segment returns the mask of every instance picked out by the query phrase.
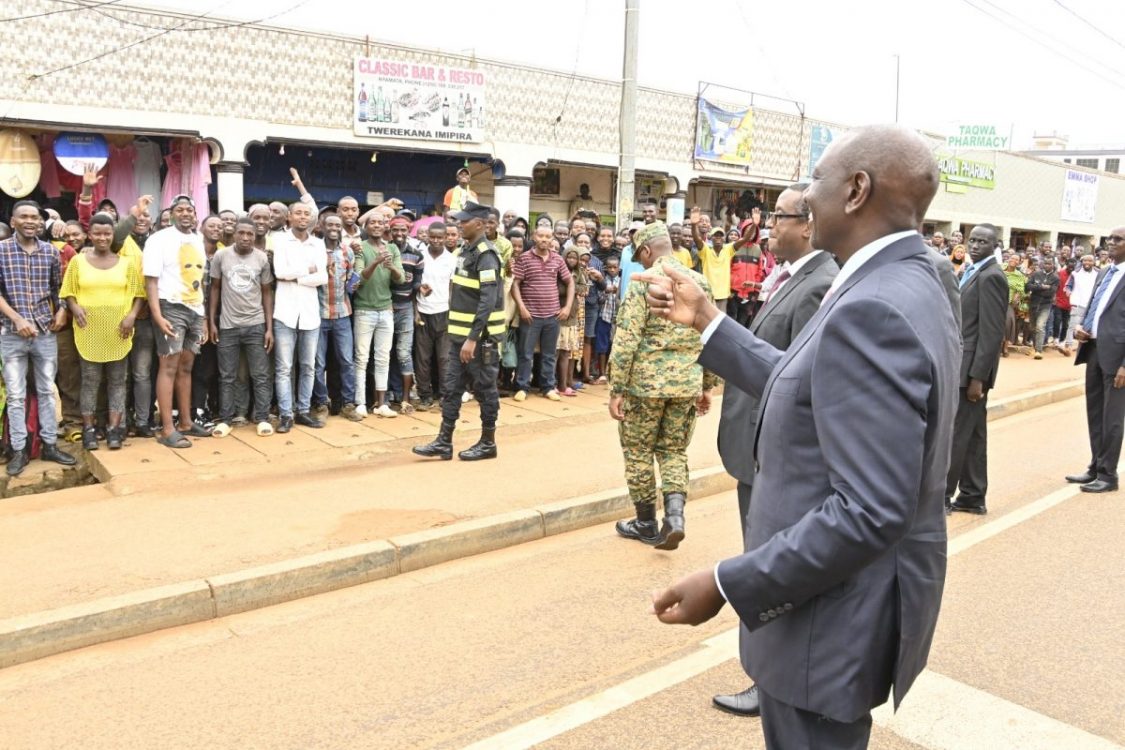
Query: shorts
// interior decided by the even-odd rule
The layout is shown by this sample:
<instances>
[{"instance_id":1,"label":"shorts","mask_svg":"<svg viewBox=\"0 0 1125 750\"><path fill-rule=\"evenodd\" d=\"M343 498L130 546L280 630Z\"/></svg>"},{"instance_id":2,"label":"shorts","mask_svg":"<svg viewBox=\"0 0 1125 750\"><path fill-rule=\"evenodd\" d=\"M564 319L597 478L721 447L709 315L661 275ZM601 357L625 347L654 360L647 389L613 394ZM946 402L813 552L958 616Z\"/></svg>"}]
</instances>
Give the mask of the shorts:
<instances>
[{"instance_id":1,"label":"shorts","mask_svg":"<svg viewBox=\"0 0 1125 750\"><path fill-rule=\"evenodd\" d=\"M173 325L174 333L170 338L152 321L156 353L161 357L177 355L186 349L193 354L199 354L204 328L203 317L187 306L177 303L161 300L160 305L162 316Z\"/></svg>"},{"instance_id":2,"label":"shorts","mask_svg":"<svg viewBox=\"0 0 1125 750\"><path fill-rule=\"evenodd\" d=\"M596 354L608 354L611 348L614 330L613 324L598 318L596 326L596 330L594 350Z\"/></svg>"},{"instance_id":3,"label":"shorts","mask_svg":"<svg viewBox=\"0 0 1125 750\"><path fill-rule=\"evenodd\" d=\"M592 304L587 303L585 310L585 326L584 337L588 339L593 339L596 334L596 325L598 318L598 307L596 303Z\"/></svg>"},{"instance_id":4,"label":"shorts","mask_svg":"<svg viewBox=\"0 0 1125 750\"><path fill-rule=\"evenodd\" d=\"M578 325L565 325L561 325L556 351L580 352L582 348L582 344L580 338Z\"/></svg>"}]
</instances>

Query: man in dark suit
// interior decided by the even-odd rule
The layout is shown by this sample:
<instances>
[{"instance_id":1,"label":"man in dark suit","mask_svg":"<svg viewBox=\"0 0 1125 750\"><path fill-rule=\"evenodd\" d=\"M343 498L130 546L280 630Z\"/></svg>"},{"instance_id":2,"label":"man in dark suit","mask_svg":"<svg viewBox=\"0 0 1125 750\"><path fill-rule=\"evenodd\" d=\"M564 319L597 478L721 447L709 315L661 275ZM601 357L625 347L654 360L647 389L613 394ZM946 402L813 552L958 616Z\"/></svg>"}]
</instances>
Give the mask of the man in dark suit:
<instances>
[{"instance_id":1,"label":"man in dark suit","mask_svg":"<svg viewBox=\"0 0 1125 750\"><path fill-rule=\"evenodd\" d=\"M855 129L830 145L816 167L806 196L814 221L813 246L831 248L844 263L818 311L784 354L723 316L687 276L669 274L669 280L644 277L653 311L703 332L705 345L700 362L735 386L762 399L746 553L684 578L653 598L653 613L664 623L698 624L713 617L729 601L750 633L742 649L743 667L757 681L767 748L865 748L870 738L872 708L886 701L893 688L896 707L926 664L940 606L946 566L945 485L958 391L959 333L936 271L916 230L938 188L938 169L927 141L906 128L884 126Z\"/></svg>"},{"instance_id":2,"label":"man in dark suit","mask_svg":"<svg viewBox=\"0 0 1125 750\"><path fill-rule=\"evenodd\" d=\"M766 226L770 231L770 242L782 269L773 288L764 294L765 303L749 327L752 334L783 352L819 309L824 295L839 271L830 253L814 249L811 242L812 226L803 196L808 184L798 183L781 192ZM718 435L718 448L726 471L738 480L737 490L742 531L745 540L755 467L753 446L757 431L759 399L731 385L724 391ZM760 713L757 687L753 686L736 694L714 696L714 704L721 709L740 715L755 716ZM740 635L744 640L749 634L743 629Z\"/></svg>"},{"instance_id":3,"label":"man in dark suit","mask_svg":"<svg viewBox=\"0 0 1125 750\"><path fill-rule=\"evenodd\" d=\"M946 488L947 512L958 511L981 515L987 513L987 392L994 387L1000 361L1008 303L1008 281L995 256L997 230L991 224L980 224L971 231L968 242L972 264L963 272L960 283L962 353L960 383L960 398L954 429L950 465ZM960 495L952 501L959 485Z\"/></svg>"},{"instance_id":4,"label":"man in dark suit","mask_svg":"<svg viewBox=\"0 0 1125 750\"><path fill-rule=\"evenodd\" d=\"M1092 459L1085 473L1066 477L1068 482L1082 484L1081 491L1095 493L1116 491L1118 487L1117 467L1120 458L1125 420L1125 297L1122 293L1125 270L1125 226L1115 228L1107 241L1114 264L1100 271L1083 323L1076 329L1075 337L1080 343L1075 364L1086 364L1086 407Z\"/></svg>"}]
</instances>

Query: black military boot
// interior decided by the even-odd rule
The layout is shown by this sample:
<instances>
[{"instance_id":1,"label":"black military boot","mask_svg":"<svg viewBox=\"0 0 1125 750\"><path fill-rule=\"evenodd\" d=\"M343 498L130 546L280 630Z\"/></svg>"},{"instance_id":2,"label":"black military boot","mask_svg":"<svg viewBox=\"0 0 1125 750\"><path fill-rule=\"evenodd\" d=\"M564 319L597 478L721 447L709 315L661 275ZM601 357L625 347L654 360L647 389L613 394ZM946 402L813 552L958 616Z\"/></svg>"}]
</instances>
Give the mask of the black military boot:
<instances>
[{"instance_id":1,"label":"black military boot","mask_svg":"<svg viewBox=\"0 0 1125 750\"><path fill-rule=\"evenodd\" d=\"M441 425L439 433L433 442L422 446L413 447L412 452L416 455L427 457L437 457L447 461L452 459L452 439L455 423L443 419Z\"/></svg>"},{"instance_id":2,"label":"black military boot","mask_svg":"<svg viewBox=\"0 0 1125 750\"><path fill-rule=\"evenodd\" d=\"M636 519L618 521L615 528L618 534L626 538L637 540L649 545L655 545L661 542L662 538L659 533L655 513L655 503L634 503L636 514Z\"/></svg>"},{"instance_id":3,"label":"black military boot","mask_svg":"<svg viewBox=\"0 0 1125 750\"><path fill-rule=\"evenodd\" d=\"M458 453L458 459L465 461L476 461L488 459L497 458L498 454L497 446L495 440L495 428L489 429L482 429L482 434L478 442L468 449Z\"/></svg>"},{"instance_id":4,"label":"black military boot","mask_svg":"<svg viewBox=\"0 0 1125 750\"><path fill-rule=\"evenodd\" d=\"M675 550L685 537L683 512L686 500L684 493L675 492L665 494L664 501L664 517L660 535L662 539L661 543L656 545L656 549L667 550Z\"/></svg>"}]
</instances>

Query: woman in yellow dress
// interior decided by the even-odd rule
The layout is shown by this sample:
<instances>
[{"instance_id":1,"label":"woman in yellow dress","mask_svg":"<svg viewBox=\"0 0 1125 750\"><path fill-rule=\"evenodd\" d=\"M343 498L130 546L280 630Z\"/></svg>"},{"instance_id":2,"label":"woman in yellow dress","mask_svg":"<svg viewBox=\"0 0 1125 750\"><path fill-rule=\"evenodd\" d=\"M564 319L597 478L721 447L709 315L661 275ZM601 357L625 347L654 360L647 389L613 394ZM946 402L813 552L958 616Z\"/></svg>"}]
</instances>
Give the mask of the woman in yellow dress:
<instances>
[{"instance_id":1,"label":"woman in yellow dress","mask_svg":"<svg viewBox=\"0 0 1125 750\"><path fill-rule=\"evenodd\" d=\"M95 419L98 393L104 375L106 379L109 411L106 439L109 449L120 449L125 433L122 423L126 401L128 360L136 317L141 308L145 293L139 265L135 260L112 252L114 225L112 218L105 214L97 214L91 220L88 235L89 247L71 261L65 275L60 294L65 300L74 322L75 343L82 361L80 402L83 424L83 448L94 451L98 446Z\"/></svg>"}]
</instances>

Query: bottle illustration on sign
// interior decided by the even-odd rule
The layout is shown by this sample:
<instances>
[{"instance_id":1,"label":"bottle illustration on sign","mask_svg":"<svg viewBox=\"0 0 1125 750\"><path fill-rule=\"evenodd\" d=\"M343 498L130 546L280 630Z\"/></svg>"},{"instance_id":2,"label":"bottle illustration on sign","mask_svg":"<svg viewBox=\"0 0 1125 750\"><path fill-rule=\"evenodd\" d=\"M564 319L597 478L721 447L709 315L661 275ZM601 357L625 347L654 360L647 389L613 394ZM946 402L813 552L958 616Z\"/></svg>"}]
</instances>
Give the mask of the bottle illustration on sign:
<instances>
[{"instance_id":1,"label":"bottle illustration on sign","mask_svg":"<svg viewBox=\"0 0 1125 750\"><path fill-rule=\"evenodd\" d=\"M368 122L377 122L377 110L376 97L375 93L370 93L368 99L368 114L367 118Z\"/></svg>"},{"instance_id":2,"label":"bottle illustration on sign","mask_svg":"<svg viewBox=\"0 0 1125 750\"><path fill-rule=\"evenodd\" d=\"M449 106L448 99L444 98L442 105L442 123L444 127L449 127Z\"/></svg>"},{"instance_id":3,"label":"bottle illustration on sign","mask_svg":"<svg viewBox=\"0 0 1125 750\"><path fill-rule=\"evenodd\" d=\"M465 119L466 128L472 128L473 122L473 108L470 96L466 92L464 101Z\"/></svg>"},{"instance_id":4,"label":"bottle illustration on sign","mask_svg":"<svg viewBox=\"0 0 1125 750\"><path fill-rule=\"evenodd\" d=\"M477 112L477 125L482 128L484 127L485 121L483 110L483 106L479 106ZM474 98L474 104L476 101Z\"/></svg>"},{"instance_id":5,"label":"bottle illustration on sign","mask_svg":"<svg viewBox=\"0 0 1125 750\"><path fill-rule=\"evenodd\" d=\"M388 94L388 97L384 99L383 106L383 122L391 122L391 112L392 108L391 103L391 98Z\"/></svg>"},{"instance_id":6,"label":"bottle illustration on sign","mask_svg":"<svg viewBox=\"0 0 1125 750\"><path fill-rule=\"evenodd\" d=\"M464 104L462 95L459 94L459 98L457 108L457 128L463 128L465 124L464 119Z\"/></svg>"},{"instance_id":7,"label":"bottle illustration on sign","mask_svg":"<svg viewBox=\"0 0 1125 750\"><path fill-rule=\"evenodd\" d=\"M399 123L399 98L397 89L392 91L391 106L391 122L395 123Z\"/></svg>"},{"instance_id":8,"label":"bottle illustration on sign","mask_svg":"<svg viewBox=\"0 0 1125 750\"><path fill-rule=\"evenodd\" d=\"M384 122L383 117L384 99L381 86L378 87L374 103L375 103L375 116L373 119L378 122Z\"/></svg>"},{"instance_id":9,"label":"bottle illustration on sign","mask_svg":"<svg viewBox=\"0 0 1125 750\"><path fill-rule=\"evenodd\" d=\"M367 122L368 96L365 88L365 84L361 83L361 88L358 97L358 120L361 122Z\"/></svg>"}]
</instances>

